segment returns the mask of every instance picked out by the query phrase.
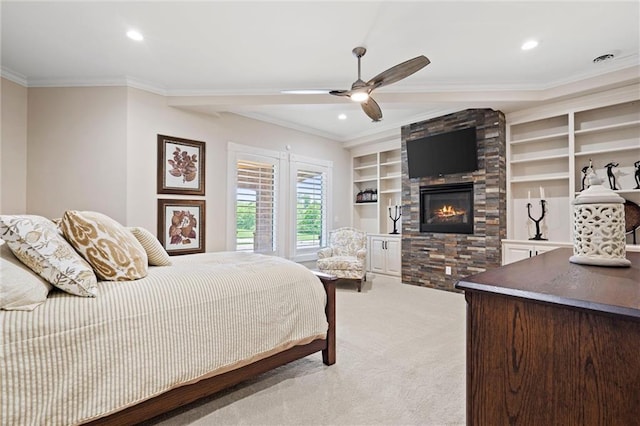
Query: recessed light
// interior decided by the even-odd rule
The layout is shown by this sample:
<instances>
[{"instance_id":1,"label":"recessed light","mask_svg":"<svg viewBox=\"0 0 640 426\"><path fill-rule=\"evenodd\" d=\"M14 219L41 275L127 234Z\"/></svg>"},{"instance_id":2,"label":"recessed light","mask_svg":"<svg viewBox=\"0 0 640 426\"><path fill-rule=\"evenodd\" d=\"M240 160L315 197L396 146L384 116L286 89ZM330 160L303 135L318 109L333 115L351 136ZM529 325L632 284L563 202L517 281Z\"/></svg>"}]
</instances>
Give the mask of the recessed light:
<instances>
[{"instance_id":1,"label":"recessed light","mask_svg":"<svg viewBox=\"0 0 640 426\"><path fill-rule=\"evenodd\" d=\"M346 120L347 118L346 114L342 113L344 114L339 114L338 117L339 120Z\"/></svg>"},{"instance_id":2,"label":"recessed light","mask_svg":"<svg viewBox=\"0 0 640 426\"><path fill-rule=\"evenodd\" d=\"M130 30L127 32L127 36L131 39L137 41L142 41L144 38L142 34L136 30Z\"/></svg>"},{"instance_id":3,"label":"recessed light","mask_svg":"<svg viewBox=\"0 0 640 426\"><path fill-rule=\"evenodd\" d=\"M538 41L534 40L529 40L522 44L521 49L524 50L530 50L538 46Z\"/></svg>"}]
</instances>

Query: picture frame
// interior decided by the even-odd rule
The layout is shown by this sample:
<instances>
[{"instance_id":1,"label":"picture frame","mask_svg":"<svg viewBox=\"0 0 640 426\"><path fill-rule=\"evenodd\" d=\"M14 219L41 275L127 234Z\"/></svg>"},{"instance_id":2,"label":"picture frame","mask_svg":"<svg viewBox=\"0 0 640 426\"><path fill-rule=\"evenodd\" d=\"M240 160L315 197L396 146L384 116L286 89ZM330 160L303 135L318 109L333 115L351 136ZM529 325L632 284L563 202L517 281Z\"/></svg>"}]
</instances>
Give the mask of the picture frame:
<instances>
[{"instance_id":1,"label":"picture frame","mask_svg":"<svg viewBox=\"0 0 640 426\"><path fill-rule=\"evenodd\" d=\"M198 253L204 253L206 248L206 205L204 200L162 199L158 199L158 238L163 247L169 255L178 255Z\"/></svg>"},{"instance_id":2,"label":"picture frame","mask_svg":"<svg viewBox=\"0 0 640 426\"><path fill-rule=\"evenodd\" d=\"M157 194L172 194L205 196L205 142L186 139L158 134L157 139Z\"/></svg>"}]
</instances>

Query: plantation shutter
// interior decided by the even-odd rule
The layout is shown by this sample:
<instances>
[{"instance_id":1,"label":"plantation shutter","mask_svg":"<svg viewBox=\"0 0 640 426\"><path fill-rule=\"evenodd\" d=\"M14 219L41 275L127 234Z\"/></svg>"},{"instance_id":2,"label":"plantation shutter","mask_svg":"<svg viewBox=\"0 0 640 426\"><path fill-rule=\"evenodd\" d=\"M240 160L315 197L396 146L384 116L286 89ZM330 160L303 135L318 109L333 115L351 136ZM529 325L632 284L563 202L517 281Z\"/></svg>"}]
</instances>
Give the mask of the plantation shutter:
<instances>
[{"instance_id":1,"label":"plantation shutter","mask_svg":"<svg viewBox=\"0 0 640 426\"><path fill-rule=\"evenodd\" d=\"M237 178L236 183L236 251L249 251L272 254L276 252L277 218L277 199L276 194L277 168L275 163L267 161L252 161L244 159L238 159L236 163Z\"/></svg>"},{"instance_id":2,"label":"plantation shutter","mask_svg":"<svg viewBox=\"0 0 640 426\"><path fill-rule=\"evenodd\" d=\"M299 166L296 170L296 252L315 250L320 248L325 242L327 222L327 171L311 170L310 167Z\"/></svg>"}]
</instances>

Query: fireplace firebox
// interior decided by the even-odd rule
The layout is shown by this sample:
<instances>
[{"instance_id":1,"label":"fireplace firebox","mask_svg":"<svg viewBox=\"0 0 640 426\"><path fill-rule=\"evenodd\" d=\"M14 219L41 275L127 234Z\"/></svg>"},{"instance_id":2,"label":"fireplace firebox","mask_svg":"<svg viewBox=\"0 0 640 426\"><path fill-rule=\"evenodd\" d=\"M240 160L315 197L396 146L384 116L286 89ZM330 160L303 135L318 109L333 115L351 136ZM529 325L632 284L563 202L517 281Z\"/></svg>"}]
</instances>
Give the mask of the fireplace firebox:
<instances>
[{"instance_id":1,"label":"fireplace firebox","mask_svg":"<svg viewBox=\"0 0 640 426\"><path fill-rule=\"evenodd\" d=\"M473 183L462 183L460 184L448 184L420 187L420 232L456 233L465 234L474 234L473 198L474 199Z\"/></svg>"}]
</instances>

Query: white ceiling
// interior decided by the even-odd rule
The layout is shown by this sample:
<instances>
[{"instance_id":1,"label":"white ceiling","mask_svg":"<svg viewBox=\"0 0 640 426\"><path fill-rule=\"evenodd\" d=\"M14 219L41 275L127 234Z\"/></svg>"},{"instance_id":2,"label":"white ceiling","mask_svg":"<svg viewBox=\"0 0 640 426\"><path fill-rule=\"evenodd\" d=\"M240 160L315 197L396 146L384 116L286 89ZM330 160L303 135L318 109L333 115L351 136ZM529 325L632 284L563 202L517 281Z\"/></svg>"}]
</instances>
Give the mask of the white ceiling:
<instances>
[{"instance_id":1,"label":"white ceiling","mask_svg":"<svg viewBox=\"0 0 640 426\"><path fill-rule=\"evenodd\" d=\"M469 1L351 1L331 2L327 1L91 2L17 2L1 1L1 57L2 75L29 87L127 84L169 96L168 104L208 113L233 112L342 141L349 146L387 134L399 134L400 126L466 108L489 107L506 111L605 85L627 84L640 80L640 1ZM382 123L372 123L354 102L330 95L283 95L280 90L303 89L347 89L357 77L357 62L350 50L361 45L369 50L362 60L362 77L365 81L395 64L424 53L432 63L401 82L380 89L373 94L385 114ZM137 28L146 39L136 43L124 35L130 28ZM522 51L520 45L530 37L540 40L537 49ZM594 64L591 60L606 53L615 54L615 60ZM341 122L336 117L344 112L349 118Z\"/></svg>"}]
</instances>

